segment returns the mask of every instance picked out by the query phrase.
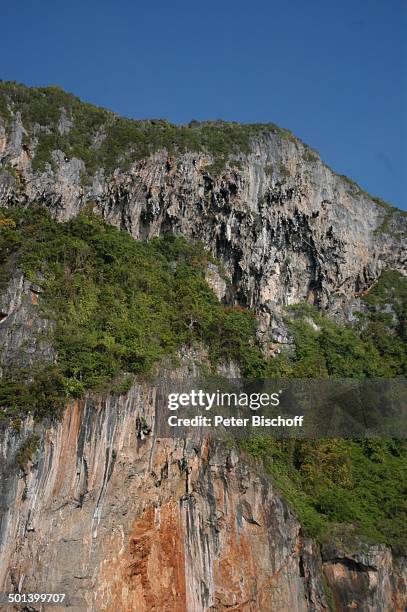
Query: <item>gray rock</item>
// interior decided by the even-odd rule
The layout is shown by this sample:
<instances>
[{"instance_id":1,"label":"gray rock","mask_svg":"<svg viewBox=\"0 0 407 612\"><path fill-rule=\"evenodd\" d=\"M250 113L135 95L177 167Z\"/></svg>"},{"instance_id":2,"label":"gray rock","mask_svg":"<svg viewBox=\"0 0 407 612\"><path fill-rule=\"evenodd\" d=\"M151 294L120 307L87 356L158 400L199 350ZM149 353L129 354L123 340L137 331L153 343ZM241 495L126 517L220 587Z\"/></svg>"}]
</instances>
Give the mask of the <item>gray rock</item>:
<instances>
[{"instance_id":1,"label":"gray rock","mask_svg":"<svg viewBox=\"0 0 407 612\"><path fill-rule=\"evenodd\" d=\"M26 368L31 369L40 363L52 363L55 359L55 353L47 339L48 334L52 331L53 324L50 320L43 318L39 310L38 301L41 288L25 279L20 271L16 270L8 285L6 290L0 297L0 375L6 368Z\"/></svg>"}]
</instances>

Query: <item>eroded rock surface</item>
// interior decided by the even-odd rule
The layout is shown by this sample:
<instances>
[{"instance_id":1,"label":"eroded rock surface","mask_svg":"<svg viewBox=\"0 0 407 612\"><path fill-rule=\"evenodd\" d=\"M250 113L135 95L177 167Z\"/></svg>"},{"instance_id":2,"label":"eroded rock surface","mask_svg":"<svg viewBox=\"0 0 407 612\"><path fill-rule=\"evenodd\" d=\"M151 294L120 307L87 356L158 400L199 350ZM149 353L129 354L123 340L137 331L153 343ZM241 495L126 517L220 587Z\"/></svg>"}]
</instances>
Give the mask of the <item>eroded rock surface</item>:
<instances>
[{"instance_id":1,"label":"eroded rock surface","mask_svg":"<svg viewBox=\"0 0 407 612\"><path fill-rule=\"evenodd\" d=\"M15 269L14 273L5 290L0 296L0 376L4 367L11 368L25 368L32 369L36 364L51 362L55 359L54 351L49 342L48 335L52 328L53 322L43 317L37 308L39 297L42 291L41 287L27 280L19 270Z\"/></svg>"},{"instance_id":2,"label":"eroded rock surface","mask_svg":"<svg viewBox=\"0 0 407 612\"><path fill-rule=\"evenodd\" d=\"M401 566L395 566L390 551L384 547L376 547L352 556L332 550L322 557L316 544L303 538L300 525L284 500L269 480L246 463L235 449L199 438L187 440L157 439L153 431L142 440L136 437L135 418L142 415L151 426L156 387L135 385L127 395L80 401L66 408L62 422L52 426L37 428L43 442L23 473L15 463L15 454L24 439L33 432L33 423L27 420L19 434L9 429L1 434L1 458L0 591L67 592L72 610L80 612L101 610L191 612L235 610L265 612L274 610L311 611L328 610L327 593L331 593L336 610L401 611L407 602L403 586L406 576Z\"/></svg>"}]
</instances>

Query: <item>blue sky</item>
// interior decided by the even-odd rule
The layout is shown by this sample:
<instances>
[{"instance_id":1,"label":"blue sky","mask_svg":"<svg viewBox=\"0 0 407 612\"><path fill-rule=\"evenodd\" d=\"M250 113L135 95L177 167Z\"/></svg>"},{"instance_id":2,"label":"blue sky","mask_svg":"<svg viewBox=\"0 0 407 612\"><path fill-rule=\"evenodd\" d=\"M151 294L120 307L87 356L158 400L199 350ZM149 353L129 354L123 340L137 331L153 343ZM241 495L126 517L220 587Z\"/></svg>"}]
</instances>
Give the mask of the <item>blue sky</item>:
<instances>
[{"instance_id":1,"label":"blue sky","mask_svg":"<svg viewBox=\"0 0 407 612\"><path fill-rule=\"evenodd\" d=\"M367 190L402 208L407 209L407 0L230 0L195 2L180 0L143 2L127 0L40 0L3 3L1 11L0 78L38 86L56 84L86 100L133 118L162 117L176 123L186 123L192 119L222 119L246 122L274 122L289 129L319 151L329 165L359 182Z\"/></svg>"}]
</instances>

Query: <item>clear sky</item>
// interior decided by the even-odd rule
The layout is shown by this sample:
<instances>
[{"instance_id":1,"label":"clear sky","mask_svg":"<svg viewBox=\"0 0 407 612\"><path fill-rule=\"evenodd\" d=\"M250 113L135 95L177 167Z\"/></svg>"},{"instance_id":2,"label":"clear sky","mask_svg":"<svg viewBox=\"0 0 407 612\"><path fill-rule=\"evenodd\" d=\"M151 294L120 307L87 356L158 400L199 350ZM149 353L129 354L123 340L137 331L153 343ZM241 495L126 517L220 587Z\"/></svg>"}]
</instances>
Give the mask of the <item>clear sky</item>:
<instances>
[{"instance_id":1,"label":"clear sky","mask_svg":"<svg viewBox=\"0 0 407 612\"><path fill-rule=\"evenodd\" d=\"M0 78L37 86L58 85L86 100L133 118L165 118L176 123L186 123L192 119L222 119L246 122L273 122L289 129L319 151L325 161L340 173L347 174L367 190L402 208L407 207L407 0L206 0L199 2L188 0L114 0L21 0L1 3Z\"/></svg>"}]
</instances>

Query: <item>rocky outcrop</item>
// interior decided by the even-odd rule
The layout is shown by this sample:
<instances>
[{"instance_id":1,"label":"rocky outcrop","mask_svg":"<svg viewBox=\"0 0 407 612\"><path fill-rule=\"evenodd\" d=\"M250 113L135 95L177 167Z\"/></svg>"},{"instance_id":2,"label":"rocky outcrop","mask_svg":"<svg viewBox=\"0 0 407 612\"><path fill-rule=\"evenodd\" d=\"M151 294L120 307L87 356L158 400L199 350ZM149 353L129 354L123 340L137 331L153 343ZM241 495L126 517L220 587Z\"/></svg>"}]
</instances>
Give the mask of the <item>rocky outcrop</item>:
<instances>
[{"instance_id":1,"label":"rocky outcrop","mask_svg":"<svg viewBox=\"0 0 407 612\"><path fill-rule=\"evenodd\" d=\"M8 430L1 440L1 466L0 591L65 592L71 609L80 612L98 610L193 612L235 610L264 612L273 610L324 611L334 602L335 610L401 611L406 603L402 569L394 567L390 551L383 547L374 547L363 554L348 556L342 551L333 549L321 555L317 545L302 536L300 525L287 504L269 480L241 457L236 451L216 442L203 439L157 439L153 431L142 439L136 436L135 416L143 417L152 426L156 386L135 385L127 395L88 399L68 406L60 423L37 428L27 419L19 433ZM31 435L34 428L43 441L23 471L17 465L15 456L24 439Z\"/></svg>"},{"instance_id":2,"label":"rocky outcrop","mask_svg":"<svg viewBox=\"0 0 407 612\"><path fill-rule=\"evenodd\" d=\"M405 565L406 560L402 559L395 562L389 550L382 546L373 546L363 552L346 553L338 547L330 547L330 551L324 553L324 573L332 591L334 605L337 610L357 609L368 610L369 612L391 610L402 610L406 607L407 587L407 569Z\"/></svg>"},{"instance_id":3,"label":"rocky outcrop","mask_svg":"<svg viewBox=\"0 0 407 612\"><path fill-rule=\"evenodd\" d=\"M23 274L16 269L5 291L0 296L0 376L5 365L8 369L19 368L33 369L36 364L50 362L55 359L54 351L48 341L48 335L53 325L51 321L40 315L37 306L39 297L42 291L41 287L24 278Z\"/></svg>"}]
</instances>

